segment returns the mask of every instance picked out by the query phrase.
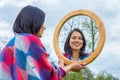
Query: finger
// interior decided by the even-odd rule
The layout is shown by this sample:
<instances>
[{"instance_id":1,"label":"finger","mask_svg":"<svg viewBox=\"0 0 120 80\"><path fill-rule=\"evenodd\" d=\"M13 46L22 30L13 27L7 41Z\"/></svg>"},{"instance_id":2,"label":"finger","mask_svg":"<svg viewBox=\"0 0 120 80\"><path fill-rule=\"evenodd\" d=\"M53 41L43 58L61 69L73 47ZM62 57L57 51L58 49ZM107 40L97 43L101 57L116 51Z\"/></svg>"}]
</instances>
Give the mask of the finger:
<instances>
[{"instance_id":1,"label":"finger","mask_svg":"<svg viewBox=\"0 0 120 80\"><path fill-rule=\"evenodd\" d=\"M85 66L86 64L87 63L83 63L79 65Z\"/></svg>"},{"instance_id":2,"label":"finger","mask_svg":"<svg viewBox=\"0 0 120 80\"><path fill-rule=\"evenodd\" d=\"M85 69L85 66L83 65L79 65L81 69Z\"/></svg>"}]
</instances>

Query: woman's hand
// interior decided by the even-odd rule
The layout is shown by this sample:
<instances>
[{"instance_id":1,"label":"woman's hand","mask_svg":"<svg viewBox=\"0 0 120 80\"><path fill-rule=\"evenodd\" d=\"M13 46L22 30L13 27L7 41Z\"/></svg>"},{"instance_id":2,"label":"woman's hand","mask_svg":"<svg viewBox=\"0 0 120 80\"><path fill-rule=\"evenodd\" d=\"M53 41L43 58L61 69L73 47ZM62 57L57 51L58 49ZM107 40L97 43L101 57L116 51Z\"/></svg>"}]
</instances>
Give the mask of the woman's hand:
<instances>
[{"instance_id":1,"label":"woman's hand","mask_svg":"<svg viewBox=\"0 0 120 80\"><path fill-rule=\"evenodd\" d=\"M58 55L59 60L58 63L59 67L63 67L61 68L65 67L64 62Z\"/></svg>"},{"instance_id":2,"label":"woman's hand","mask_svg":"<svg viewBox=\"0 0 120 80\"><path fill-rule=\"evenodd\" d=\"M72 68L71 69L70 71L78 72L82 69L85 69L85 64L71 63L73 64L68 65Z\"/></svg>"},{"instance_id":3,"label":"woman's hand","mask_svg":"<svg viewBox=\"0 0 120 80\"><path fill-rule=\"evenodd\" d=\"M76 63L71 63L71 64L66 66L64 65L64 61L59 57L58 56L59 60L58 63L59 67L61 67L67 72L71 71L78 72L82 69L86 68L85 67L85 63L80 63L82 64Z\"/></svg>"},{"instance_id":4,"label":"woman's hand","mask_svg":"<svg viewBox=\"0 0 120 80\"><path fill-rule=\"evenodd\" d=\"M73 63L69 65L64 67L63 69L67 72L71 71L78 72L82 69L85 69L85 64L83 63L79 64L77 63Z\"/></svg>"}]
</instances>

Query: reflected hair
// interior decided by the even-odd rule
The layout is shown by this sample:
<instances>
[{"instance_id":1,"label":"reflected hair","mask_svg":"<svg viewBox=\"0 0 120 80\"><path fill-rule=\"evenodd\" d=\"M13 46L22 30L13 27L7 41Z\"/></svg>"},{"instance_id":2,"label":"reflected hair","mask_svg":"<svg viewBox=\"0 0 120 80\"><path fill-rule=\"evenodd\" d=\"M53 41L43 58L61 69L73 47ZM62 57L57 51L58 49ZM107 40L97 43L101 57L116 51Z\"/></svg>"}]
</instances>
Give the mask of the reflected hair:
<instances>
[{"instance_id":1,"label":"reflected hair","mask_svg":"<svg viewBox=\"0 0 120 80\"><path fill-rule=\"evenodd\" d=\"M65 53L70 54L72 57L73 52L72 54L72 50L69 43L70 39L71 36L74 31L75 31L79 32L82 36L83 41L83 45L82 48L81 48L79 53L81 54L79 55L84 55L86 45L86 41L83 33L79 28L74 28L74 29L70 31L65 42L64 49Z\"/></svg>"},{"instance_id":2,"label":"reflected hair","mask_svg":"<svg viewBox=\"0 0 120 80\"><path fill-rule=\"evenodd\" d=\"M39 8L28 5L29 6L24 7L19 13L14 23L13 28L13 32L16 33L30 33L36 35L40 29L44 22L45 17L45 13L40 9Z\"/></svg>"}]
</instances>

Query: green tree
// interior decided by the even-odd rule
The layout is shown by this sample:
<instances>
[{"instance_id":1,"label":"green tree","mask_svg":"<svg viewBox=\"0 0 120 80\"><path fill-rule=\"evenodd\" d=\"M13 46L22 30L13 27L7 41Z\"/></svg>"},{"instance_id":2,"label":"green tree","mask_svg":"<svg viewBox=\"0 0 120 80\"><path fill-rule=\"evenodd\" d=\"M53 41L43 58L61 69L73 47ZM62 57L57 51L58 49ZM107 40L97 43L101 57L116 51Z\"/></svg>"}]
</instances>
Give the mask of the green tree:
<instances>
[{"instance_id":1,"label":"green tree","mask_svg":"<svg viewBox=\"0 0 120 80\"><path fill-rule=\"evenodd\" d=\"M119 79L110 74L104 72L103 74L103 72L99 73L95 78L94 74L92 74L91 70L89 68L85 68L87 69L82 70L79 72L70 72L61 80L119 80Z\"/></svg>"},{"instance_id":2,"label":"green tree","mask_svg":"<svg viewBox=\"0 0 120 80\"><path fill-rule=\"evenodd\" d=\"M84 76L82 75L82 71L78 72L69 72L66 76L66 77L61 80L86 80Z\"/></svg>"},{"instance_id":3,"label":"green tree","mask_svg":"<svg viewBox=\"0 0 120 80\"><path fill-rule=\"evenodd\" d=\"M94 80L94 76L90 70L90 69L86 67L82 72L82 73L86 80Z\"/></svg>"},{"instance_id":4,"label":"green tree","mask_svg":"<svg viewBox=\"0 0 120 80\"><path fill-rule=\"evenodd\" d=\"M96 80L118 80L118 78L117 78L112 75L105 72L101 72L103 73L99 73L95 79Z\"/></svg>"},{"instance_id":5,"label":"green tree","mask_svg":"<svg viewBox=\"0 0 120 80\"><path fill-rule=\"evenodd\" d=\"M71 72L67 74L65 78L61 79L64 80L94 80L94 77L89 68L85 68L87 69L82 70L79 72Z\"/></svg>"},{"instance_id":6,"label":"green tree","mask_svg":"<svg viewBox=\"0 0 120 80\"><path fill-rule=\"evenodd\" d=\"M90 48L92 53L93 52L94 52L96 46L98 41L99 36L98 29L97 25L93 19L89 18L90 19L86 18L84 22L81 24L85 27L82 28L86 30L85 31L88 33L89 37L88 35L89 38L86 39L90 40L86 42L88 42L88 48Z\"/></svg>"}]
</instances>

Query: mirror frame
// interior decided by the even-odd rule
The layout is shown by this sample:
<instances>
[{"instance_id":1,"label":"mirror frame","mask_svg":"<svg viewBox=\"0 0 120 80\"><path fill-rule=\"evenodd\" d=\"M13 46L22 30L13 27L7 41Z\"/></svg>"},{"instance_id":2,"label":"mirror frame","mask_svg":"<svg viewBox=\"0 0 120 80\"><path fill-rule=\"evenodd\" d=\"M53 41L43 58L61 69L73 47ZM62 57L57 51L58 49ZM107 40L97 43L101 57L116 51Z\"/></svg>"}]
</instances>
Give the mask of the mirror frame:
<instances>
[{"instance_id":1,"label":"mirror frame","mask_svg":"<svg viewBox=\"0 0 120 80\"><path fill-rule=\"evenodd\" d=\"M106 35L103 22L101 20L96 14L88 10L76 10L74 11L73 11L67 14L67 15L63 17L57 26L54 33L53 40L53 44L55 52L57 55L58 56L63 59L64 63L67 65L68 65L75 62L80 63L85 63L86 65L90 63L94 60L95 60L98 55L99 55L103 48L105 42L106 36ZM94 52L92 53L91 54L89 57L83 60L77 61L73 61L66 58L64 56L60 50L58 42L59 36L60 31L65 22L71 18L71 17L76 16L78 15L84 15L89 17L93 19L96 23L98 28L99 34L99 38L97 46Z\"/></svg>"}]
</instances>

